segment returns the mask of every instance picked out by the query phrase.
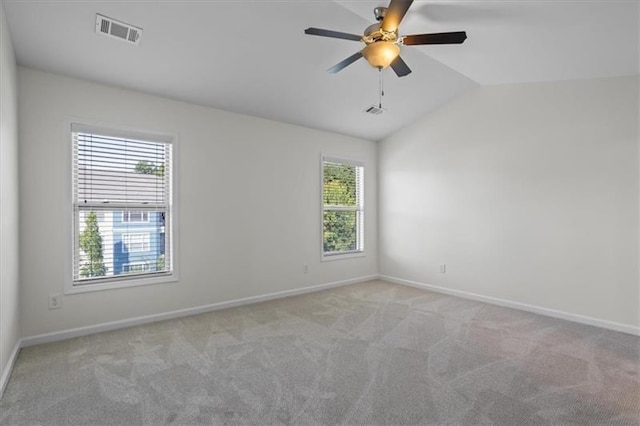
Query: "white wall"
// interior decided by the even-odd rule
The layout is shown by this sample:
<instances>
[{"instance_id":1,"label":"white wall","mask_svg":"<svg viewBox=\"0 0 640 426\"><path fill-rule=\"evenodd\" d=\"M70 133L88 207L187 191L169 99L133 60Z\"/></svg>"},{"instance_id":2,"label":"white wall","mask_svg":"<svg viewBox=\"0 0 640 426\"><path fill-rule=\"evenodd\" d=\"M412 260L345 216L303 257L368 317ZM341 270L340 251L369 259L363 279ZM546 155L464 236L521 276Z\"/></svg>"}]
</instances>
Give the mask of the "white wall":
<instances>
[{"instance_id":1,"label":"white wall","mask_svg":"<svg viewBox=\"0 0 640 426\"><path fill-rule=\"evenodd\" d=\"M18 67L19 118L21 151L20 161L21 219L21 330L23 337L240 298L377 274L376 213L376 143L202 107ZM69 220L63 200L68 187L64 168L65 120L74 117L109 123L113 125L178 135L179 173L179 234L180 282L64 296L60 310L47 310L47 294L63 292L64 267L69 258L62 224ZM366 257L320 263L320 153L358 158L366 161ZM309 263L309 274L303 274L303 262Z\"/></svg>"},{"instance_id":2,"label":"white wall","mask_svg":"<svg viewBox=\"0 0 640 426\"><path fill-rule=\"evenodd\" d=\"M18 169L17 100L16 66L15 59L2 4L0 2L0 376L4 373L11 354L19 338L18 317L18 246Z\"/></svg>"},{"instance_id":3,"label":"white wall","mask_svg":"<svg viewBox=\"0 0 640 426\"><path fill-rule=\"evenodd\" d=\"M638 108L636 112L637 128L638 128L637 133L639 147L638 150L638 173L637 177L638 183L638 190L640 191L640 88L640 84L637 85L638 94L637 98ZM638 56L640 59L640 26L639 24L638 33L638 41L637 45L638 49ZM638 257L640 257L640 223L638 227ZM638 285L640 288L640 261L638 261ZM638 22L640 25L640 3L638 3ZM638 292L638 306L640 307L640 289ZM638 197L638 201L639 203L638 208L640 212L640 192L639 192ZM640 308L638 310L638 323L640 323Z\"/></svg>"},{"instance_id":4,"label":"white wall","mask_svg":"<svg viewBox=\"0 0 640 426\"><path fill-rule=\"evenodd\" d=\"M638 78L623 78L482 87L383 141L379 151L379 257L381 274L404 279L633 326L639 326L638 237L639 202L638 163ZM439 274L439 264L447 264L447 274Z\"/></svg>"}]
</instances>

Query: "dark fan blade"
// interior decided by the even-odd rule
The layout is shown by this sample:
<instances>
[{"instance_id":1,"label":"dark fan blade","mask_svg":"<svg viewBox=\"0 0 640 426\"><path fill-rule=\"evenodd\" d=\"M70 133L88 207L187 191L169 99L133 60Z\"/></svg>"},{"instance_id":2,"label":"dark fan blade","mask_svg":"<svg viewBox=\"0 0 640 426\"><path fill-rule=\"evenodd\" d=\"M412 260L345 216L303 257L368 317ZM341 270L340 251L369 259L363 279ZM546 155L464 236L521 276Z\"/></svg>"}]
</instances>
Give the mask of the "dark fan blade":
<instances>
[{"instance_id":1,"label":"dark fan blade","mask_svg":"<svg viewBox=\"0 0 640 426\"><path fill-rule=\"evenodd\" d=\"M327 70L330 73L334 74L340 71L346 67L362 57L362 53L361 52L357 52L334 66Z\"/></svg>"},{"instance_id":2,"label":"dark fan blade","mask_svg":"<svg viewBox=\"0 0 640 426\"><path fill-rule=\"evenodd\" d=\"M412 71L400 56L398 56L391 62L390 66L394 71L398 77L402 77L407 75L411 73Z\"/></svg>"},{"instance_id":3,"label":"dark fan blade","mask_svg":"<svg viewBox=\"0 0 640 426\"><path fill-rule=\"evenodd\" d=\"M387 31L392 32L397 30L399 25L413 1L414 0L391 0L388 9L384 18L381 24L381 29Z\"/></svg>"},{"instance_id":4,"label":"dark fan blade","mask_svg":"<svg viewBox=\"0 0 640 426\"><path fill-rule=\"evenodd\" d=\"M309 28L305 30L305 34L312 35L328 37L343 39L357 41L361 41L362 37L358 35L329 30L322 29L316 28Z\"/></svg>"},{"instance_id":5,"label":"dark fan blade","mask_svg":"<svg viewBox=\"0 0 640 426\"><path fill-rule=\"evenodd\" d=\"M464 31L458 32L436 33L429 34L409 35L403 37L402 42L405 45L419 45L442 44L459 44L464 42L467 37Z\"/></svg>"}]
</instances>

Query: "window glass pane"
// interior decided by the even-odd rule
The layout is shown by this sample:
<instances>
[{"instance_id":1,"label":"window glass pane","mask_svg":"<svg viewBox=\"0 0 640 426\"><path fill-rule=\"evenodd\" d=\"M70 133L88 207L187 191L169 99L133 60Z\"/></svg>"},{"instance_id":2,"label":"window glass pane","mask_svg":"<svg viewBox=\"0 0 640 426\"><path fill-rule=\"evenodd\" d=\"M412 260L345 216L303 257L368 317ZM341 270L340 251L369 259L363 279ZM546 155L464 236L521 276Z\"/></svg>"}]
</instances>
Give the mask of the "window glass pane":
<instances>
[{"instance_id":1,"label":"window glass pane","mask_svg":"<svg viewBox=\"0 0 640 426\"><path fill-rule=\"evenodd\" d=\"M356 172L357 166L346 164L341 164L330 162L324 162L324 169L323 192L323 201L324 205L341 206L357 206L357 185Z\"/></svg>"},{"instance_id":2,"label":"window glass pane","mask_svg":"<svg viewBox=\"0 0 640 426\"><path fill-rule=\"evenodd\" d=\"M333 252L354 251L358 250L358 234L357 230L358 220L356 211L324 211L323 222L324 227L323 238L324 253Z\"/></svg>"},{"instance_id":3,"label":"window glass pane","mask_svg":"<svg viewBox=\"0 0 640 426\"><path fill-rule=\"evenodd\" d=\"M114 210L101 210L98 215L95 211L87 210L77 211L78 230L76 243L78 248L76 263L78 267L75 278L78 281L93 279L100 277L112 277L125 274L164 272L170 270L165 261L165 219L166 213L162 211L145 211L143 215L148 218L148 222L126 222L119 220L124 217L123 212Z\"/></svg>"}]
</instances>

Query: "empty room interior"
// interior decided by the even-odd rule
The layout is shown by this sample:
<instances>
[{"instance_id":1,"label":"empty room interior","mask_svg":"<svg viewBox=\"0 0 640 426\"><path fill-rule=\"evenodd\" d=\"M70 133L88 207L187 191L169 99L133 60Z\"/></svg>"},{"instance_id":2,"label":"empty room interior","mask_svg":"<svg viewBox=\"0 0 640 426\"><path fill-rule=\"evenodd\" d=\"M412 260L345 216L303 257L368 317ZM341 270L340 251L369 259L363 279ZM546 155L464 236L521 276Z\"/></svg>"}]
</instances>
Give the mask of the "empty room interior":
<instances>
[{"instance_id":1,"label":"empty room interior","mask_svg":"<svg viewBox=\"0 0 640 426\"><path fill-rule=\"evenodd\" d=\"M2 1L0 10L0 425L321 424L426 425L640 424L640 7L638 1L135 1Z\"/></svg>"}]
</instances>

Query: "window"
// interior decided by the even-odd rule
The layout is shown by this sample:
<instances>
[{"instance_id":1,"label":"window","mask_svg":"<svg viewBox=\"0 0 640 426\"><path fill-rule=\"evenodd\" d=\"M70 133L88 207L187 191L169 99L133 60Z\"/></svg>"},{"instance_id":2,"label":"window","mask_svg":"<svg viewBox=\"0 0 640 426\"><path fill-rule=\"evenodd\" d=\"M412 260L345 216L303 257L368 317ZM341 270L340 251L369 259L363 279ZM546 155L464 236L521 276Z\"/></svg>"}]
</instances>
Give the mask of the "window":
<instances>
[{"instance_id":1,"label":"window","mask_svg":"<svg viewBox=\"0 0 640 426\"><path fill-rule=\"evenodd\" d=\"M174 257L172 231L173 203L173 148L172 139L165 136L151 136L113 130L108 130L77 124L71 124L72 146L72 193L73 227L72 293L76 289L101 289L174 280Z\"/></svg>"},{"instance_id":2,"label":"window","mask_svg":"<svg viewBox=\"0 0 640 426\"><path fill-rule=\"evenodd\" d=\"M122 234L122 253L147 252L151 250L150 239L150 234L146 233L147 234Z\"/></svg>"},{"instance_id":3,"label":"window","mask_svg":"<svg viewBox=\"0 0 640 426\"><path fill-rule=\"evenodd\" d=\"M362 163L349 160L326 158L322 159L322 176L323 228L322 232L323 258L338 258L345 255L363 254L363 176L364 168Z\"/></svg>"},{"instance_id":4,"label":"window","mask_svg":"<svg viewBox=\"0 0 640 426\"><path fill-rule=\"evenodd\" d=\"M137 263L124 264L123 267L123 273L129 273L144 272L149 271L150 267L149 268L149 263L145 262L135 262Z\"/></svg>"},{"instance_id":5,"label":"window","mask_svg":"<svg viewBox=\"0 0 640 426\"><path fill-rule=\"evenodd\" d=\"M149 222L149 212L145 211L123 211L122 214L122 222L135 223Z\"/></svg>"}]
</instances>

